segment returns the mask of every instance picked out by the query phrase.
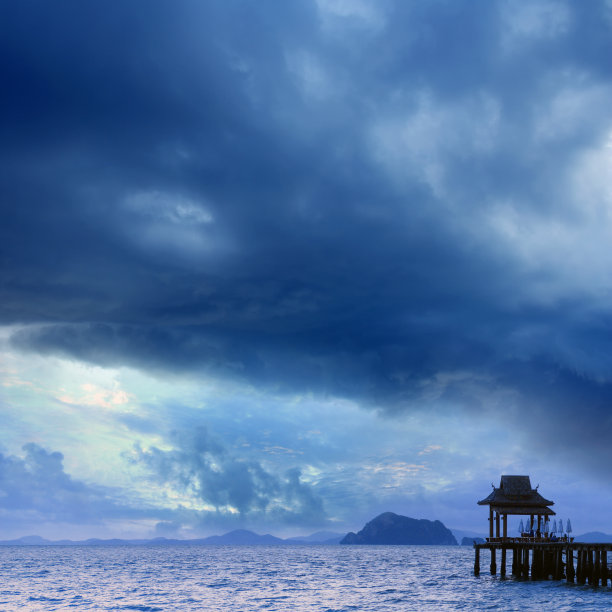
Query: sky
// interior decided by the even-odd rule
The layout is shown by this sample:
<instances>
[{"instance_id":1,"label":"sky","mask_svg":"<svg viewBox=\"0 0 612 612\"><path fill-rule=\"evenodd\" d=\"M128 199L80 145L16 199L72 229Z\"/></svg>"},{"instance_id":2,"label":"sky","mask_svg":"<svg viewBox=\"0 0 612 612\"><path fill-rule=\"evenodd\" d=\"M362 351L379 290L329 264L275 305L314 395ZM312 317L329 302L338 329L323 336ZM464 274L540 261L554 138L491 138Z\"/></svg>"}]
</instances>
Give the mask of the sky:
<instances>
[{"instance_id":1,"label":"sky","mask_svg":"<svg viewBox=\"0 0 612 612\"><path fill-rule=\"evenodd\" d=\"M476 504L504 474L527 474L576 532L612 531L612 247L612 2L547 0L222 0L125 0L121 2L8 0L0 5L0 214L0 539L36 534L51 538L120 537L198 537L240 528L282 536L355 530L383 511L443 521L450 528L487 532L488 511Z\"/></svg>"}]
</instances>

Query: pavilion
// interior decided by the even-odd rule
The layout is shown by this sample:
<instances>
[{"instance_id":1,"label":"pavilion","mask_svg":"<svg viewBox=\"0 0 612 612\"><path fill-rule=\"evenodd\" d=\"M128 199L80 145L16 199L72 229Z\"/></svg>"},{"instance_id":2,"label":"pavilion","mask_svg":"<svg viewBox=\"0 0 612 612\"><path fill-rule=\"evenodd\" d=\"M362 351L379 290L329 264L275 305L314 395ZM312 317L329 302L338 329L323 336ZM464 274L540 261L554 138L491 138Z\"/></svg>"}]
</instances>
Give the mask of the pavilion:
<instances>
[{"instance_id":1,"label":"pavilion","mask_svg":"<svg viewBox=\"0 0 612 612\"><path fill-rule=\"evenodd\" d=\"M502 538L507 539L507 515L529 515L528 532L534 532L536 537L541 537L543 525L541 520L548 521L549 516L555 515L554 511L549 508L555 502L546 499L539 494L537 488L532 489L529 476L515 475L502 475L499 488L493 487L493 491L485 499L478 501L478 505L489 505L489 540ZM500 518L503 522L503 530L500 534ZM534 521L537 516L537 525Z\"/></svg>"}]
</instances>

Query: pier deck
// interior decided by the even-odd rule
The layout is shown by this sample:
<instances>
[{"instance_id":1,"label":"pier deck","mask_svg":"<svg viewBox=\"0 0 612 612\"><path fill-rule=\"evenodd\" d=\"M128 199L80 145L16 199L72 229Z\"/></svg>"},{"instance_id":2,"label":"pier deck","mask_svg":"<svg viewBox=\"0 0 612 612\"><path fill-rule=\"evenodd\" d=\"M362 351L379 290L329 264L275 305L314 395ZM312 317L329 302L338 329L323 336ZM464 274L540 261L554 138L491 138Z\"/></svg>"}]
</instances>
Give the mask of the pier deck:
<instances>
[{"instance_id":1,"label":"pier deck","mask_svg":"<svg viewBox=\"0 0 612 612\"><path fill-rule=\"evenodd\" d=\"M511 574L516 577L534 580L565 580L572 583L607 586L608 580L612 580L612 570L608 564L608 552L612 550L612 543L588 543L563 541L555 542L524 538L496 538L485 543L474 544L475 553L474 574L480 575L480 550L490 550L490 571L493 576L497 573L497 550L501 551L500 557L500 576L506 576L507 553L511 552Z\"/></svg>"}]
</instances>

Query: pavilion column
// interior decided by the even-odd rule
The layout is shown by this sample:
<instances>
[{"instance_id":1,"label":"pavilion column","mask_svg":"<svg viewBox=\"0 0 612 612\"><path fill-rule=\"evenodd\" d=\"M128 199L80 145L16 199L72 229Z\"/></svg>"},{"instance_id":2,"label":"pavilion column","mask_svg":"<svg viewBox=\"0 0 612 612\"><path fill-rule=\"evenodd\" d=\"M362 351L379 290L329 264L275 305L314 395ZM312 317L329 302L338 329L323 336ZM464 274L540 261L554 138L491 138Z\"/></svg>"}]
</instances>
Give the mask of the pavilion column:
<instances>
[{"instance_id":1,"label":"pavilion column","mask_svg":"<svg viewBox=\"0 0 612 612\"><path fill-rule=\"evenodd\" d=\"M496 538L500 538L500 514L498 510L495 514L496 514Z\"/></svg>"},{"instance_id":2,"label":"pavilion column","mask_svg":"<svg viewBox=\"0 0 612 612\"><path fill-rule=\"evenodd\" d=\"M503 514L503 538L505 539L508 537L507 532L507 514Z\"/></svg>"},{"instance_id":3,"label":"pavilion column","mask_svg":"<svg viewBox=\"0 0 612 612\"><path fill-rule=\"evenodd\" d=\"M491 506L489 506L490 510L489 523L489 536L492 540L493 536L493 510Z\"/></svg>"}]
</instances>

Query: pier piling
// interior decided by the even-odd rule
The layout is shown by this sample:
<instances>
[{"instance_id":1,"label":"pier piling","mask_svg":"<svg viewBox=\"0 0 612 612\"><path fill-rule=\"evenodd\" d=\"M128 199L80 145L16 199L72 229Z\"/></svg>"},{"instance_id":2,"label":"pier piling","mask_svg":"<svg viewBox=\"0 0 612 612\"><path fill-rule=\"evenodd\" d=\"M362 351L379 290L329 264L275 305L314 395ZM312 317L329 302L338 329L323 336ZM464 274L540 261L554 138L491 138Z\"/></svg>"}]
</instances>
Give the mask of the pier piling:
<instances>
[{"instance_id":1,"label":"pier piling","mask_svg":"<svg viewBox=\"0 0 612 612\"><path fill-rule=\"evenodd\" d=\"M573 557L573 549L570 547L566 547L566 578L567 582L572 583L574 582L575 576Z\"/></svg>"},{"instance_id":2,"label":"pier piling","mask_svg":"<svg viewBox=\"0 0 612 612\"><path fill-rule=\"evenodd\" d=\"M490 552L490 574L497 575L497 550L501 550L500 563L500 577L506 577L507 570L508 552L512 553L511 572L513 577L534 580L565 580L569 583L586 584L593 586L607 586L608 580L612 580L612 570L608 565L608 551L612 551L612 543L586 543L538 541L521 541L525 538L495 538L494 541L474 545L475 552L474 573L477 577L480 573L480 551L487 548Z\"/></svg>"}]
</instances>

